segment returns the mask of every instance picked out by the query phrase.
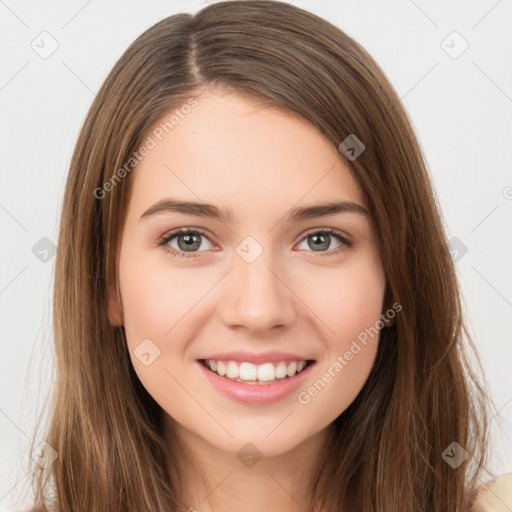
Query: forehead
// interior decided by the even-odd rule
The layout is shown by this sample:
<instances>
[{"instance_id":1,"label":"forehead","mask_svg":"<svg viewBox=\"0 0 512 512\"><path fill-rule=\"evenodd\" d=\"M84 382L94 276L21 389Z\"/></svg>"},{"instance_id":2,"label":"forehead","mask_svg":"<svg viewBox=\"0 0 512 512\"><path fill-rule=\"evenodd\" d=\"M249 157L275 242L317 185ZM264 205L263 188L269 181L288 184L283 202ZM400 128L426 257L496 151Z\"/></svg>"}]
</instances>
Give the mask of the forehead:
<instances>
[{"instance_id":1,"label":"forehead","mask_svg":"<svg viewBox=\"0 0 512 512\"><path fill-rule=\"evenodd\" d=\"M311 203L315 201L345 200L365 204L359 186L336 148L308 122L277 108L264 106L256 100L229 93L214 93L195 98L197 102L194 107L181 110L177 107L165 114L148 134L154 147L142 158L134 172L129 211L140 214L152 204L168 195L192 201L202 201L229 207L236 217L286 209L301 203Z\"/></svg>"}]
</instances>

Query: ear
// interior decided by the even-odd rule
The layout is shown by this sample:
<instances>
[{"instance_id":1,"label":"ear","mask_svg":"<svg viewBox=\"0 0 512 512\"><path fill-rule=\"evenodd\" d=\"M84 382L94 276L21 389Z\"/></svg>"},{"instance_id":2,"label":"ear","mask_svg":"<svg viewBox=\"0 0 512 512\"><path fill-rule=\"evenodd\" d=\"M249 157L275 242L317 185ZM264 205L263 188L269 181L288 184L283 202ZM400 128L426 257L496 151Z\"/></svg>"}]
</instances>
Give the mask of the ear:
<instances>
[{"instance_id":1,"label":"ear","mask_svg":"<svg viewBox=\"0 0 512 512\"><path fill-rule=\"evenodd\" d=\"M107 302L108 316L110 324L114 327L122 326L124 322L124 317L121 304L120 305L116 291L113 285L109 285L107 289L107 295L106 300Z\"/></svg>"},{"instance_id":2,"label":"ear","mask_svg":"<svg viewBox=\"0 0 512 512\"><path fill-rule=\"evenodd\" d=\"M384 323L384 327L390 327L395 324L396 318L397 317L389 318L386 314L387 309L383 311L382 316L382 320Z\"/></svg>"}]
</instances>

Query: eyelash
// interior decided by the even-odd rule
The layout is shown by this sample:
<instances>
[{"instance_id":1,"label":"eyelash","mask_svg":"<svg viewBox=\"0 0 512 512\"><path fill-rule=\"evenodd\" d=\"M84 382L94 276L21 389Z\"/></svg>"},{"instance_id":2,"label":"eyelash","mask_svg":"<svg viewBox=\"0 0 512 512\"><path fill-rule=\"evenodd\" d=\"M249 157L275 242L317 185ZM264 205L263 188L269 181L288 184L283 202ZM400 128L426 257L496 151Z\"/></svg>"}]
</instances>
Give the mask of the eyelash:
<instances>
[{"instance_id":1,"label":"eyelash","mask_svg":"<svg viewBox=\"0 0 512 512\"><path fill-rule=\"evenodd\" d=\"M167 245L170 240L180 234L194 234L201 235L207 238L206 233L199 228L180 228L162 236L158 242L158 246L163 246L165 250L169 252L172 256L187 257L199 257L202 251L189 253L182 251L178 251ZM307 251L310 252L315 252L320 256L328 256L342 252L348 248L352 247L353 243L346 238L340 231L332 228L325 228L323 229L318 229L307 233L299 242L300 243L310 236L317 234L325 234L330 235L337 239L342 245L336 249L324 251Z\"/></svg>"}]
</instances>

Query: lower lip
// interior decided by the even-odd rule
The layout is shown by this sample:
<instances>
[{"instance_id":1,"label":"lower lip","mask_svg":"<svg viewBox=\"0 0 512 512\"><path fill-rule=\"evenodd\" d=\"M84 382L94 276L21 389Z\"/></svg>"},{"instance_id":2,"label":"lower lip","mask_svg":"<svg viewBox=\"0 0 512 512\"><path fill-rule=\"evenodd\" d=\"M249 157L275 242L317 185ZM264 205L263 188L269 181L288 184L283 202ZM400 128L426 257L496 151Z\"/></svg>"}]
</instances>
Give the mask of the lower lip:
<instances>
[{"instance_id":1,"label":"lower lip","mask_svg":"<svg viewBox=\"0 0 512 512\"><path fill-rule=\"evenodd\" d=\"M211 384L218 390L232 398L241 402L248 403L269 403L277 401L292 393L303 384L314 364L310 364L300 373L281 381L271 384L262 385L258 384L246 384L237 382L219 375L207 369L201 362L197 361L197 363Z\"/></svg>"}]
</instances>

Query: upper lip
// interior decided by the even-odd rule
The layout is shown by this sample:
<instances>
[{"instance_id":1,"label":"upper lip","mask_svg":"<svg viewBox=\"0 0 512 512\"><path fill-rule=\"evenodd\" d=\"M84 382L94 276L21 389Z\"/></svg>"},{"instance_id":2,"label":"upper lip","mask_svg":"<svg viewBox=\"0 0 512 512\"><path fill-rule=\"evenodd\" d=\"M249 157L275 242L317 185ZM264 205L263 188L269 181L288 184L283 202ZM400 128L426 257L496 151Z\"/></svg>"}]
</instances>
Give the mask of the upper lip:
<instances>
[{"instance_id":1,"label":"upper lip","mask_svg":"<svg viewBox=\"0 0 512 512\"><path fill-rule=\"evenodd\" d=\"M314 359L309 357L295 354L276 351L271 351L260 353L255 353L236 351L228 352L212 354L202 359L221 361L249 362L255 364L261 364L267 362L276 362L288 360L297 361L308 361Z\"/></svg>"}]
</instances>

